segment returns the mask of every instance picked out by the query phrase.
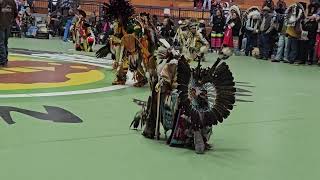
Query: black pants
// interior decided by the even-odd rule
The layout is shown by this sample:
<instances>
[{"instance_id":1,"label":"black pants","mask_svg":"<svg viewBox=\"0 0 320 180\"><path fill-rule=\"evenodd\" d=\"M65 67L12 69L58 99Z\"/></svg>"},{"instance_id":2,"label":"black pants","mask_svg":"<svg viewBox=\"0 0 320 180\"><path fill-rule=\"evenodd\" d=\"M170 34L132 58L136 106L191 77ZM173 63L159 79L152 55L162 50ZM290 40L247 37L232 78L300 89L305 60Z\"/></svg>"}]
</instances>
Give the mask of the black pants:
<instances>
[{"instance_id":1,"label":"black pants","mask_svg":"<svg viewBox=\"0 0 320 180\"><path fill-rule=\"evenodd\" d=\"M0 29L0 63L3 64L7 62L8 60L8 41L10 30L10 28L2 28L4 29Z\"/></svg>"},{"instance_id":2,"label":"black pants","mask_svg":"<svg viewBox=\"0 0 320 180\"><path fill-rule=\"evenodd\" d=\"M304 40L298 40L298 55L296 59L299 62L306 62L308 58L308 43L309 45L308 41Z\"/></svg>"},{"instance_id":3,"label":"black pants","mask_svg":"<svg viewBox=\"0 0 320 180\"><path fill-rule=\"evenodd\" d=\"M270 34L266 33L263 33L259 34L259 46L260 56L263 58L270 58Z\"/></svg>"},{"instance_id":4,"label":"black pants","mask_svg":"<svg viewBox=\"0 0 320 180\"><path fill-rule=\"evenodd\" d=\"M307 61L309 62L313 62L314 58L315 48L315 39L311 39L313 40L308 40L307 43Z\"/></svg>"},{"instance_id":5,"label":"black pants","mask_svg":"<svg viewBox=\"0 0 320 180\"><path fill-rule=\"evenodd\" d=\"M258 35L251 32L248 32L246 33L247 37L247 42L245 52L246 55L248 55L252 52L253 48L257 46L257 43Z\"/></svg>"}]
</instances>

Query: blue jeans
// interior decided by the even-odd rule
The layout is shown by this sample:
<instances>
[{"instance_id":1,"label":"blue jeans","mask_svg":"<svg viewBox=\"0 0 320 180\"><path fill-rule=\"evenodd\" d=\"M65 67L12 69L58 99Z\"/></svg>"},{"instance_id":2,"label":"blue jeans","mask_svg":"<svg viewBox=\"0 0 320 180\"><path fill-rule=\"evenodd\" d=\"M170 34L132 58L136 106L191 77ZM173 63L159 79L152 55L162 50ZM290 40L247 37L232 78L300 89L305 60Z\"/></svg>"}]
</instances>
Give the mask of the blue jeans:
<instances>
[{"instance_id":1,"label":"blue jeans","mask_svg":"<svg viewBox=\"0 0 320 180\"><path fill-rule=\"evenodd\" d=\"M10 31L9 28L4 28L6 29L0 29L0 63L2 64L7 62L8 60L8 40Z\"/></svg>"},{"instance_id":2,"label":"blue jeans","mask_svg":"<svg viewBox=\"0 0 320 180\"><path fill-rule=\"evenodd\" d=\"M288 42L287 46L288 50L287 49L288 53L288 61L292 63L296 60L298 53L298 39L292 37L288 37Z\"/></svg>"},{"instance_id":3,"label":"blue jeans","mask_svg":"<svg viewBox=\"0 0 320 180\"><path fill-rule=\"evenodd\" d=\"M72 20L70 19L68 20L67 21L67 22L65 26L64 34L63 41L67 41L69 37L69 32L72 24Z\"/></svg>"},{"instance_id":4,"label":"blue jeans","mask_svg":"<svg viewBox=\"0 0 320 180\"><path fill-rule=\"evenodd\" d=\"M201 8L205 10L208 5L208 9L211 10L211 0L204 0L203 3L203 7Z\"/></svg>"},{"instance_id":5,"label":"blue jeans","mask_svg":"<svg viewBox=\"0 0 320 180\"><path fill-rule=\"evenodd\" d=\"M269 58L270 54L270 35L266 33L263 33L259 35L259 46L260 56L263 58Z\"/></svg>"},{"instance_id":6,"label":"blue jeans","mask_svg":"<svg viewBox=\"0 0 320 180\"><path fill-rule=\"evenodd\" d=\"M278 46L276 55L275 60L281 60L288 61L288 37L287 37L284 35L280 35L279 38L278 42Z\"/></svg>"}]
</instances>

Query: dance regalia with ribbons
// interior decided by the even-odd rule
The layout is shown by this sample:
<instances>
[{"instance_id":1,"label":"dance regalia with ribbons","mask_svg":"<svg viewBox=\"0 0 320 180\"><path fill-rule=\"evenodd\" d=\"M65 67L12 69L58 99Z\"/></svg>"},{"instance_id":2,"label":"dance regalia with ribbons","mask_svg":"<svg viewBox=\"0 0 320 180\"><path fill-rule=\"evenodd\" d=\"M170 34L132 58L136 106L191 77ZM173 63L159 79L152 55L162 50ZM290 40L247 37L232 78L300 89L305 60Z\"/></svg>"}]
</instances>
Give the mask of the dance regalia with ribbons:
<instances>
[{"instance_id":1,"label":"dance regalia with ribbons","mask_svg":"<svg viewBox=\"0 0 320 180\"><path fill-rule=\"evenodd\" d=\"M223 122L230 114L235 102L235 85L233 76L227 64L221 60L227 59L232 52L230 49L224 49L221 53L218 59L211 67L203 68L199 59L198 66L194 68L191 67L185 57L172 48L168 42L162 39L160 41L162 45L157 51L158 69L157 67L159 80L157 84L146 102L135 99L134 102L143 107L141 111L137 113L131 125L137 129L139 125L144 126L143 135L148 138L155 138L160 139L160 125L162 124L167 142L170 146L186 147L195 149L196 153L204 153L204 151L210 149L209 140L212 133L213 126Z\"/></svg>"},{"instance_id":2,"label":"dance regalia with ribbons","mask_svg":"<svg viewBox=\"0 0 320 180\"><path fill-rule=\"evenodd\" d=\"M116 28L113 36L109 39L108 44L99 50L96 54L98 58L106 57L109 53L113 53L113 56L115 60L116 78L113 83L113 85L122 85L126 83L127 77L127 73L128 69L134 74L134 78L135 82L134 86L141 87L145 85L147 81L145 74L145 70L142 64L146 58L150 58L146 49L141 42L140 37L141 39L142 26L137 20L133 18L134 10L132 5L128 1L124 0L110 0L110 4L106 4L106 14L110 21L114 21L117 22ZM116 34L117 32L118 36Z\"/></svg>"},{"instance_id":3,"label":"dance regalia with ribbons","mask_svg":"<svg viewBox=\"0 0 320 180\"><path fill-rule=\"evenodd\" d=\"M74 31L75 35L74 39L75 43L75 48L78 52L79 51L93 52L93 47L95 43L95 37L90 24L85 20L86 16L86 14L84 11L80 10L79 9L79 13L80 17L76 23L75 22L75 27Z\"/></svg>"}]
</instances>

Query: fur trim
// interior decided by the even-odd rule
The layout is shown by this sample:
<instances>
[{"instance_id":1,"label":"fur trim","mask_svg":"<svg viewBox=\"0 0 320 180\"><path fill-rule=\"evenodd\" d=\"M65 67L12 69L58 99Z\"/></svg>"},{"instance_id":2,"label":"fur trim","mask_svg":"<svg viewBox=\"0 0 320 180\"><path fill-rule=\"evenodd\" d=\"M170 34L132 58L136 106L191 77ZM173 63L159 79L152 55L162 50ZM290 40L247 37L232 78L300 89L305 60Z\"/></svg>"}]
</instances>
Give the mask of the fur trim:
<instances>
[{"instance_id":1,"label":"fur trim","mask_svg":"<svg viewBox=\"0 0 320 180\"><path fill-rule=\"evenodd\" d=\"M259 11L255 10L253 11L252 11L248 14L247 18L248 17L249 20L251 18L256 19L261 19L261 13Z\"/></svg>"},{"instance_id":2,"label":"fur trim","mask_svg":"<svg viewBox=\"0 0 320 180\"><path fill-rule=\"evenodd\" d=\"M241 12L238 6L236 5L232 5L230 8L230 12L233 10L237 13L240 18L241 16Z\"/></svg>"}]
</instances>

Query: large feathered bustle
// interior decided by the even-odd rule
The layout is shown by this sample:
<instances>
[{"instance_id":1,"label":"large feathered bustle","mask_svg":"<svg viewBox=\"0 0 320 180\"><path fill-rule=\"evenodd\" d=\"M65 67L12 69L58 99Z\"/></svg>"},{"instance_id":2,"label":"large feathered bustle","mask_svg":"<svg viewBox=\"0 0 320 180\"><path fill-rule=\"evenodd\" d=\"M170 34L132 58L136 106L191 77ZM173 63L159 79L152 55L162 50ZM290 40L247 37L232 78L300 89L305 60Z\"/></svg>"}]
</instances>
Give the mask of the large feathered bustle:
<instances>
[{"instance_id":1,"label":"large feathered bustle","mask_svg":"<svg viewBox=\"0 0 320 180\"><path fill-rule=\"evenodd\" d=\"M106 15L109 20L113 20L117 19L123 24L121 25L126 25L126 23L131 16L133 16L134 12L134 8L131 3L127 0L110 0L110 4L106 4Z\"/></svg>"},{"instance_id":2,"label":"large feathered bustle","mask_svg":"<svg viewBox=\"0 0 320 180\"><path fill-rule=\"evenodd\" d=\"M216 93L216 96L214 105L212 109L214 118L213 124L215 125L219 122L221 123L226 118L230 115L230 110L232 110L235 102L235 93L236 91L234 79L228 65L224 62L223 61L215 70L213 76L213 80L212 82L214 85Z\"/></svg>"}]
</instances>

